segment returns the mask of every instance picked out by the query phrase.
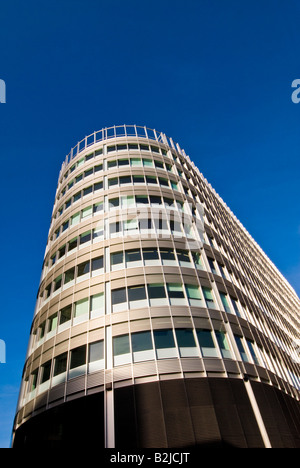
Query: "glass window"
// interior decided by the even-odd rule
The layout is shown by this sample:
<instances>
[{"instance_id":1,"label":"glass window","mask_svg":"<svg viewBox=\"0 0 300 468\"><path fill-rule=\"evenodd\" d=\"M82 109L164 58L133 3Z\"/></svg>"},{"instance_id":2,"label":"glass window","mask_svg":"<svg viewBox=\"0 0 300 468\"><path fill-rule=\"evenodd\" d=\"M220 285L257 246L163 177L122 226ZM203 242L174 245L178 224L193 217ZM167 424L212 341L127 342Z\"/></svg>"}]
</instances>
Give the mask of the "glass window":
<instances>
[{"instance_id":1,"label":"glass window","mask_svg":"<svg viewBox=\"0 0 300 468\"><path fill-rule=\"evenodd\" d=\"M233 307L237 316L241 317L241 314L239 310L237 300L231 297L231 301L233 305Z\"/></svg>"},{"instance_id":2,"label":"glass window","mask_svg":"<svg viewBox=\"0 0 300 468\"><path fill-rule=\"evenodd\" d=\"M95 173L101 171L102 171L103 167L103 165L101 164L96 166L95 165L94 171L95 169Z\"/></svg>"},{"instance_id":3,"label":"glass window","mask_svg":"<svg viewBox=\"0 0 300 468\"><path fill-rule=\"evenodd\" d=\"M54 281L54 292L61 288L62 282L62 275L58 276Z\"/></svg>"},{"instance_id":4,"label":"glass window","mask_svg":"<svg viewBox=\"0 0 300 468\"><path fill-rule=\"evenodd\" d=\"M84 219L91 216L92 214L93 208L94 207L90 206L85 208L82 210L82 219Z\"/></svg>"},{"instance_id":5,"label":"glass window","mask_svg":"<svg viewBox=\"0 0 300 468\"><path fill-rule=\"evenodd\" d=\"M126 159L119 159L118 162L118 166L120 167L124 166L129 165L129 161L126 157ZM125 147L124 149L126 149Z\"/></svg>"},{"instance_id":6,"label":"glass window","mask_svg":"<svg viewBox=\"0 0 300 468\"><path fill-rule=\"evenodd\" d=\"M142 166L142 159L140 158L131 158L131 166L135 167L136 166Z\"/></svg>"},{"instance_id":7,"label":"glass window","mask_svg":"<svg viewBox=\"0 0 300 468\"><path fill-rule=\"evenodd\" d=\"M113 338L113 345L114 365L116 366L129 363L131 362L131 356L129 339L129 335L121 335L123 336L118 336Z\"/></svg>"},{"instance_id":8,"label":"glass window","mask_svg":"<svg viewBox=\"0 0 300 468\"><path fill-rule=\"evenodd\" d=\"M104 315L105 302L104 301L104 294L103 292L92 296L91 297L90 311L91 319Z\"/></svg>"},{"instance_id":9,"label":"glass window","mask_svg":"<svg viewBox=\"0 0 300 468\"><path fill-rule=\"evenodd\" d=\"M73 239L68 243L68 251L70 251L77 247L78 239L77 237Z\"/></svg>"},{"instance_id":10,"label":"glass window","mask_svg":"<svg viewBox=\"0 0 300 468\"><path fill-rule=\"evenodd\" d=\"M177 357L177 351L174 340L173 331L171 330L156 330L153 332L157 358L159 359Z\"/></svg>"},{"instance_id":11,"label":"glass window","mask_svg":"<svg viewBox=\"0 0 300 468\"><path fill-rule=\"evenodd\" d=\"M186 251L181 250L177 250L177 255L179 262L180 266L187 267L191 266L190 258L188 252Z\"/></svg>"},{"instance_id":12,"label":"glass window","mask_svg":"<svg viewBox=\"0 0 300 468\"><path fill-rule=\"evenodd\" d=\"M132 250L127 250L125 253L125 258L127 266L137 266L141 265L141 259L142 261L141 253L140 249L134 249ZM128 264L130 263L131 265Z\"/></svg>"},{"instance_id":13,"label":"glass window","mask_svg":"<svg viewBox=\"0 0 300 468\"><path fill-rule=\"evenodd\" d=\"M84 320L88 318L89 308L89 302L88 298L85 298L80 300L75 303L74 322L74 323L78 323L80 321Z\"/></svg>"},{"instance_id":14,"label":"glass window","mask_svg":"<svg viewBox=\"0 0 300 468\"><path fill-rule=\"evenodd\" d=\"M90 261L86 261L78 265L77 270L77 277L79 277L88 274L90 270Z\"/></svg>"},{"instance_id":15,"label":"glass window","mask_svg":"<svg viewBox=\"0 0 300 468\"><path fill-rule=\"evenodd\" d=\"M66 251L66 245L62 246L58 251L58 259L59 259L65 255Z\"/></svg>"},{"instance_id":16,"label":"glass window","mask_svg":"<svg viewBox=\"0 0 300 468\"><path fill-rule=\"evenodd\" d=\"M164 169L164 165L162 161L154 160L155 167L159 168Z\"/></svg>"},{"instance_id":17,"label":"glass window","mask_svg":"<svg viewBox=\"0 0 300 468\"><path fill-rule=\"evenodd\" d=\"M87 242L91 241L91 231L88 231L80 235L80 239L79 244L81 245Z\"/></svg>"},{"instance_id":18,"label":"glass window","mask_svg":"<svg viewBox=\"0 0 300 468\"><path fill-rule=\"evenodd\" d=\"M93 189L93 186L92 185L88 187L83 190L83 196L85 196L91 193L92 193Z\"/></svg>"},{"instance_id":19,"label":"glass window","mask_svg":"<svg viewBox=\"0 0 300 468\"><path fill-rule=\"evenodd\" d=\"M157 249L151 248L144 248L146 249L142 249L143 255L143 257L145 265L150 265L159 264L159 257Z\"/></svg>"},{"instance_id":20,"label":"glass window","mask_svg":"<svg viewBox=\"0 0 300 468\"><path fill-rule=\"evenodd\" d=\"M120 202L119 197L111 199L109 201L109 209L111 209L119 207Z\"/></svg>"},{"instance_id":21,"label":"glass window","mask_svg":"<svg viewBox=\"0 0 300 468\"><path fill-rule=\"evenodd\" d=\"M118 179L117 177L115 178L109 179L108 182L108 187L110 187L118 185Z\"/></svg>"},{"instance_id":22,"label":"glass window","mask_svg":"<svg viewBox=\"0 0 300 468\"><path fill-rule=\"evenodd\" d=\"M162 200L160 196L150 195L150 202L152 206L157 205L162 205Z\"/></svg>"},{"instance_id":23,"label":"glass window","mask_svg":"<svg viewBox=\"0 0 300 468\"><path fill-rule=\"evenodd\" d=\"M94 187L94 191L100 190L103 189L103 182L101 181L99 182L94 184L93 189Z\"/></svg>"},{"instance_id":24,"label":"glass window","mask_svg":"<svg viewBox=\"0 0 300 468\"><path fill-rule=\"evenodd\" d=\"M231 354L229 346L225 332L217 331L215 333L220 350L223 357L224 358L231 358Z\"/></svg>"},{"instance_id":25,"label":"glass window","mask_svg":"<svg viewBox=\"0 0 300 468\"><path fill-rule=\"evenodd\" d=\"M138 220L136 219L130 219L132 220L127 220L123 221L123 227L125 232L138 230Z\"/></svg>"},{"instance_id":26,"label":"glass window","mask_svg":"<svg viewBox=\"0 0 300 468\"><path fill-rule=\"evenodd\" d=\"M103 264L103 256L102 256L92 259L91 268L92 272L94 273L98 271L103 269L104 265Z\"/></svg>"},{"instance_id":27,"label":"glass window","mask_svg":"<svg viewBox=\"0 0 300 468\"><path fill-rule=\"evenodd\" d=\"M103 340L89 344L89 350L88 359L89 367L88 371L90 372L94 372L96 371L104 368L104 344Z\"/></svg>"},{"instance_id":28,"label":"glass window","mask_svg":"<svg viewBox=\"0 0 300 468\"><path fill-rule=\"evenodd\" d=\"M54 363L54 368L53 375L54 377L63 373L66 372L67 366L67 352L65 352L56 357Z\"/></svg>"},{"instance_id":29,"label":"glass window","mask_svg":"<svg viewBox=\"0 0 300 468\"><path fill-rule=\"evenodd\" d=\"M156 177L152 176L150 176L146 175L146 182L149 184L157 184L157 180Z\"/></svg>"},{"instance_id":30,"label":"glass window","mask_svg":"<svg viewBox=\"0 0 300 468\"><path fill-rule=\"evenodd\" d=\"M231 313L231 311L227 298L227 294L220 292L220 295L224 309L227 313Z\"/></svg>"},{"instance_id":31,"label":"glass window","mask_svg":"<svg viewBox=\"0 0 300 468\"><path fill-rule=\"evenodd\" d=\"M52 332L56 330L58 318L58 314L56 313L49 318L48 327L48 332Z\"/></svg>"},{"instance_id":32,"label":"glass window","mask_svg":"<svg viewBox=\"0 0 300 468\"><path fill-rule=\"evenodd\" d=\"M181 357L189 357L198 356L199 354L196 345L194 337L193 330L191 329L176 329L176 336L180 354Z\"/></svg>"},{"instance_id":33,"label":"glass window","mask_svg":"<svg viewBox=\"0 0 300 468\"><path fill-rule=\"evenodd\" d=\"M70 370L69 377L72 378L85 373L86 367L86 345L84 345L74 349L71 351L70 366Z\"/></svg>"},{"instance_id":34,"label":"glass window","mask_svg":"<svg viewBox=\"0 0 300 468\"><path fill-rule=\"evenodd\" d=\"M199 306L204 305L202 299L199 287L196 285L189 285L187 284L185 285L187 294L189 300L189 304L192 306Z\"/></svg>"},{"instance_id":35,"label":"glass window","mask_svg":"<svg viewBox=\"0 0 300 468\"><path fill-rule=\"evenodd\" d=\"M97 242L102 239L103 239L104 233L104 225L102 221L98 223L97 222L97 226L94 230L93 228L93 242Z\"/></svg>"},{"instance_id":36,"label":"glass window","mask_svg":"<svg viewBox=\"0 0 300 468\"><path fill-rule=\"evenodd\" d=\"M255 351L254 344L254 343L249 340L247 340L248 347L250 351L251 355L251 356L253 360L256 365L260 365L260 363Z\"/></svg>"},{"instance_id":37,"label":"glass window","mask_svg":"<svg viewBox=\"0 0 300 468\"><path fill-rule=\"evenodd\" d=\"M159 178L159 182L161 186L166 186L168 187L169 185L168 180L163 178Z\"/></svg>"},{"instance_id":38,"label":"glass window","mask_svg":"<svg viewBox=\"0 0 300 468\"><path fill-rule=\"evenodd\" d=\"M114 270L118 268L121 268L124 260L124 255L123 251L119 251L121 252L117 252L111 253L110 257L111 265L111 269Z\"/></svg>"},{"instance_id":39,"label":"glass window","mask_svg":"<svg viewBox=\"0 0 300 468\"><path fill-rule=\"evenodd\" d=\"M246 352L244 346L242 338L240 336L236 336L235 334L235 340L240 354L243 361L245 362L249 362L249 360Z\"/></svg>"},{"instance_id":40,"label":"glass window","mask_svg":"<svg viewBox=\"0 0 300 468\"><path fill-rule=\"evenodd\" d=\"M93 212L95 213L102 212L103 210L103 202L100 202L94 205L93 206Z\"/></svg>"},{"instance_id":41,"label":"glass window","mask_svg":"<svg viewBox=\"0 0 300 468\"><path fill-rule=\"evenodd\" d=\"M130 308L135 308L140 307L147 306L146 292L144 284L139 286L128 287L128 298L130 306Z\"/></svg>"},{"instance_id":42,"label":"glass window","mask_svg":"<svg viewBox=\"0 0 300 468\"><path fill-rule=\"evenodd\" d=\"M152 340L151 336L151 332L145 331L146 332L133 333L131 336L132 345L133 357L134 362L136 362L154 359L154 354Z\"/></svg>"},{"instance_id":43,"label":"glass window","mask_svg":"<svg viewBox=\"0 0 300 468\"><path fill-rule=\"evenodd\" d=\"M168 300L166 296L165 288L163 284L148 284L147 288L148 290L148 294L150 305L151 306L161 306L168 305Z\"/></svg>"},{"instance_id":44,"label":"glass window","mask_svg":"<svg viewBox=\"0 0 300 468\"><path fill-rule=\"evenodd\" d=\"M145 179L144 176L140 175L133 175L133 183L136 184L145 183Z\"/></svg>"},{"instance_id":45,"label":"glass window","mask_svg":"<svg viewBox=\"0 0 300 468\"><path fill-rule=\"evenodd\" d=\"M31 380L30 391L34 391L36 389L38 376L38 369L36 369L31 375Z\"/></svg>"},{"instance_id":46,"label":"glass window","mask_svg":"<svg viewBox=\"0 0 300 468\"><path fill-rule=\"evenodd\" d=\"M74 280L75 276L75 269L74 267L70 269L65 272L64 280L64 284L67 284Z\"/></svg>"},{"instance_id":47,"label":"glass window","mask_svg":"<svg viewBox=\"0 0 300 468\"><path fill-rule=\"evenodd\" d=\"M214 343L212 335L210 330L204 329L199 329L196 331L199 344L203 357L217 357L218 353Z\"/></svg>"},{"instance_id":48,"label":"glass window","mask_svg":"<svg viewBox=\"0 0 300 468\"><path fill-rule=\"evenodd\" d=\"M120 310L125 310L127 307L126 288L120 288L111 291L111 295L113 312L122 311Z\"/></svg>"},{"instance_id":49,"label":"glass window","mask_svg":"<svg viewBox=\"0 0 300 468\"><path fill-rule=\"evenodd\" d=\"M113 161L108 161L107 166L108 164L108 169L110 169L117 166L117 161L115 160L111 160Z\"/></svg>"},{"instance_id":50,"label":"glass window","mask_svg":"<svg viewBox=\"0 0 300 468\"><path fill-rule=\"evenodd\" d=\"M112 235L116 234L120 232L120 223L121 222L118 221L114 222L109 225L109 229L110 235Z\"/></svg>"},{"instance_id":51,"label":"glass window","mask_svg":"<svg viewBox=\"0 0 300 468\"><path fill-rule=\"evenodd\" d=\"M175 255L173 249L160 249L160 252L163 266L164 265L175 265L176 263Z\"/></svg>"},{"instance_id":52,"label":"glass window","mask_svg":"<svg viewBox=\"0 0 300 468\"><path fill-rule=\"evenodd\" d=\"M131 181L131 177L130 175L128 176L121 176L120 179L120 185L124 185L133 183Z\"/></svg>"},{"instance_id":53,"label":"glass window","mask_svg":"<svg viewBox=\"0 0 300 468\"><path fill-rule=\"evenodd\" d=\"M147 204L149 203L148 198L148 196L138 195L135 196L136 202L136 204L139 205Z\"/></svg>"},{"instance_id":54,"label":"glass window","mask_svg":"<svg viewBox=\"0 0 300 468\"><path fill-rule=\"evenodd\" d=\"M143 165L146 167L154 167L154 162L150 159L143 159Z\"/></svg>"},{"instance_id":55,"label":"glass window","mask_svg":"<svg viewBox=\"0 0 300 468\"><path fill-rule=\"evenodd\" d=\"M213 274L217 274L217 270L216 269L214 260L210 258L208 258L208 260L210 267L211 271Z\"/></svg>"},{"instance_id":56,"label":"glass window","mask_svg":"<svg viewBox=\"0 0 300 468\"><path fill-rule=\"evenodd\" d=\"M210 308L215 308L215 307L212 290L211 289L207 287L203 287L203 292L207 307Z\"/></svg>"},{"instance_id":57,"label":"glass window","mask_svg":"<svg viewBox=\"0 0 300 468\"><path fill-rule=\"evenodd\" d=\"M69 305L62 309L61 308L60 314L59 325L61 325L71 320L72 311L72 307L73 306Z\"/></svg>"},{"instance_id":58,"label":"glass window","mask_svg":"<svg viewBox=\"0 0 300 468\"><path fill-rule=\"evenodd\" d=\"M40 384L42 384L50 379L51 369L51 359L44 364L43 365L41 369L41 377Z\"/></svg>"},{"instance_id":59,"label":"glass window","mask_svg":"<svg viewBox=\"0 0 300 468\"><path fill-rule=\"evenodd\" d=\"M167 286L168 295L170 300L171 305L180 305L185 303L185 298L182 285L180 284L172 283L168 283Z\"/></svg>"}]
</instances>

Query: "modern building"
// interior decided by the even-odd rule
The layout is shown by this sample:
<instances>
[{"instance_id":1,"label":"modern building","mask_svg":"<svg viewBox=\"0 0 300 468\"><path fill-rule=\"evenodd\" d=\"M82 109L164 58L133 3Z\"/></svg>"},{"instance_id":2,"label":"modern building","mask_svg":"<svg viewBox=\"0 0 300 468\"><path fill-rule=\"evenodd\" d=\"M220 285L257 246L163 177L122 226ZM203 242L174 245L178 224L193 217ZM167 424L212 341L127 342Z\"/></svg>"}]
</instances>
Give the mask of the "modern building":
<instances>
[{"instance_id":1,"label":"modern building","mask_svg":"<svg viewBox=\"0 0 300 468\"><path fill-rule=\"evenodd\" d=\"M98 131L83 139L71 150L60 171L50 227L13 432L13 448L88 446L126 448L243 447L295 448L300 446L299 369L299 346L300 301L293 289L179 146L164 134L144 127L122 125Z\"/></svg>"}]
</instances>

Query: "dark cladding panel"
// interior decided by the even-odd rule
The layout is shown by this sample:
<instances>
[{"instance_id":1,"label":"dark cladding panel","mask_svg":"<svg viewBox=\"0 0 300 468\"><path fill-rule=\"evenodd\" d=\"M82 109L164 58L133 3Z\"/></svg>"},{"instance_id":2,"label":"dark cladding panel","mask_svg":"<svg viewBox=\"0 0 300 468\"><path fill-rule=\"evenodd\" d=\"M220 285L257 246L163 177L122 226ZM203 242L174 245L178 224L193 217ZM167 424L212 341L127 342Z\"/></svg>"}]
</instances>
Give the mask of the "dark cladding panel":
<instances>
[{"instance_id":1,"label":"dark cladding panel","mask_svg":"<svg viewBox=\"0 0 300 468\"><path fill-rule=\"evenodd\" d=\"M218 378L210 378L209 382L212 398L219 427L222 439L224 445L226 445L238 448L247 448L247 443L240 419L233 392L228 379Z\"/></svg>"},{"instance_id":2,"label":"dark cladding panel","mask_svg":"<svg viewBox=\"0 0 300 468\"><path fill-rule=\"evenodd\" d=\"M140 384L135 386L135 394L136 412L139 441L139 448L145 448L150 447L163 448L168 446L166 438L164 419L159 386L158 381L145 384Z\"/></svg>"},{"instance_id":3,"label":"dark cladding panel","mask_svg":"<svg viewBox=\"0 0 300 468\"><path fill-rule=\"evenodd\" d=\"M115 426L115 441L116 447L121 448L137 447L137 434L136 413L135 406L134 387L132 386L114 389L114 404Z\"/></svg>"},{"instance_id":4,"label":"dark cladding panel","mask_svg":"<svg viewBox=\"0 0 300 468\"><path fill-rule=\"evenodd\" d=\"M189 401L191 418L194 430L196 446L218 446L221 442L221 437L216 416L211 397L209 385L207 379L186 379L185 383L188 401Z\"/></svg>"},{"instance_id":5,"label":"dark cladding panel","mask_svg":"<svg viewBox=\"0 0 300 468\"><path fill-rule=\"evenodd\" d=\"M235 380L231 379L230 382L231 387L236 406L238 411L239 417L247 443L248 448L264 448L264 443L262 439L261 434L250 402L243 380Z\"/></svg>"},{"instance_id":6,"label":"dark cladding panel","mask_svg":"<svg viewBox=\"0 0 300 468\"><path fill-rule=\"evenodd\" d=\"M160 383L163 408L166 429L168 444L170 448L182 447L195 445L195 440L191 416L189 405L185 388L184 380L176 380L172 381L163 381Z\"/></svg>"}]
</instances>

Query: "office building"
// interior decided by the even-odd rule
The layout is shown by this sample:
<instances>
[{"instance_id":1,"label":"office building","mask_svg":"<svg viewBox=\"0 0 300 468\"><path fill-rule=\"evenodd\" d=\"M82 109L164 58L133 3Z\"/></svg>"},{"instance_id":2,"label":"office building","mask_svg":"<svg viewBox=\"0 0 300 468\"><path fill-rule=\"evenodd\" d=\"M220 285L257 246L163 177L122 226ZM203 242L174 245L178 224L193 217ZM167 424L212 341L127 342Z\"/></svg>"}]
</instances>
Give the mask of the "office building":
<instances>
[{"instance_id":1,"label":"office building","mask_svg":"<svg viewBox=\"0 0 300 468\"><path fill-rule=\"evenodd\" d=\"M144 127L122 125L95 132L78 143L66 158L60 171L20 393L13 434L13 447L114 447L119 448L252 447L295 448L300 446L299 373L299 349L300 301L294 290L180 147L164 134Z\"/></svg>"}]
</instances>

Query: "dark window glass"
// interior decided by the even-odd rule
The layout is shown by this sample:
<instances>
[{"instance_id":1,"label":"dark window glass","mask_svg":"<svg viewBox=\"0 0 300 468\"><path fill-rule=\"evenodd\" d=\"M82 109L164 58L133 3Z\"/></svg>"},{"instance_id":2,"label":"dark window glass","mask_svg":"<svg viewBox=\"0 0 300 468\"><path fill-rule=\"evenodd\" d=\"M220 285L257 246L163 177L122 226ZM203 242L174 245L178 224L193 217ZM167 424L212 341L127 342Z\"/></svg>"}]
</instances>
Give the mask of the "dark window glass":
<instances>
[{"instance_id":1,"label":"dark window glass","mask_svg":"<svg viewBox=\"0 0 300 468\"><path fill-rule=\"evenodd\" d=\"M132 351L135 352L143 351L148 350L153 348L153 346L150 332L146 331L146 332L133 333L131 336L132 346Z\"/></svg>"},{"instance_id":2,"label":"dark window glass","mask_svg":"<svg viewBox=\"0 0 300 468\"><path fill-rule=\"evenodd\" d=\"M138 144L129 143L128 147L129 149L133 149L137 150L138 148Z\"/></svg>"},{"instance_id":3,"label":"dark window glass","mask_svg":"<svg viewBox=\"0 0 300 468\"><path fill-rule=\"evenodd\" d=\"M43 383L49 380L51 371L51 361L47 361L42 367L42 372L41 383Z\"/></svg>"},{"instance_id":4,"label":"dark window glass","mask_svg":"<svg viewBox=\"0 0 300 468\"><path fill-rule=\"evenodd\" d=\"M66 371L67 367L67 352L64 353L60 355L55 358L54 369L53 375L55 376L60 374Z\"/></svg>"},{"instance_id":5,"label":"dark window glass","mask_svg":"<svg viewBox=\"0 0 300 468\"><path fill-rule=\"evenodd\" d=\"M160 251L162 260L175 260L175 258L174 251L171 249L161 249Z\"/></svg>"},{"instance_id":6,"label":"dark window glass","mask_svg":"<svg viewBox=\"0 0 300 468\"><path fill-rule=\"evenodd\" d=\"M143 255L144 260L158 260L159 258L157 249L146 248L148 249L142 249Z\"/></svg>"},{"instance_id":7,"label":"dark window glass","mask_svg":"<svg viewBox=\"0 0 300 468\"><path fill-rule=\"evenodd\" d=\"M131 184L131 176L121 176L120 179L120 185L129 184Z\"/></svg>"},{"instance_id":8,"label":"dark window glass","mask_svg":"<svg viewBox=\"0 0 300 468\"><path fill-rule=\"evenodd\" d=\"M77 275L78 277L88 273L90 270L90 262L88 261L86 262L84 262L78 265L78 271Z\"/></svg>"},{"instance_id":9,"label":"dark window glass","mask_svg":"<svg viewBox=\"0 0 300 468\"><path fill-rule=\"evenodd\" d=\"M92 271L98 270L103 268L103 256L96 258L92 260Z\"/></svg>"},{"instance_id":10,"label":"dark window glass","mask_svg":"<svg viewBox=\"0 0 300 468\"><path fill-rule=\"evenodd\" d=\"M118 178L111 178L113 179L109 179L108 182L109 187L113 186L118 185Z\"/></svg>"},{"instance_id":11,"label":"dark window glass","mask_svg":"<svg viewBox=\"0 0 300 468\"><path fill-rule=\"evenodd\" d=\"M118 161L118 166L120 167L124 166L129 165L129 159L121 159L119 160ZM125 148L123 149L126 149L126 144L125 146L124 144Z\"/></svg>"},{"instance_id":12,"label":"dark window glass","mask_svg":"<svg viewBox=\"0 0 300 468\"><path fill-rule=\"evenodd\" d=\"M112 234L120 232L120 222L118 221L114 223L111 223L109 226L110 234Z\"/></svg>"},{"instance_id":13,"label":"dark window glass","mask_svg":"<svg viewBox=\"0 0 300 468\"><path fill-rule=\"evenodd\" d=\"M102 181L95 184L94 185L94 191L101 190L103 187L103 182Z\"/></svg>"},{"instance_id":14,"label":"dark window glass","mask_svg":"<svg viewBox=\"0 0 300 468\"><path fill-rule=\"evenodd\" d=\"M166 294L165 289L163 284L149 284L147 285L148 293L148 297L151 299L166 298Z\"/></svg>"},{"instance_id":15,"label":"dark window glass","mask_svg":"<svg viewBox=\"0 0 300 468\"><path fill-rule=\"evenodd\" d=\"M65 272L65 276L64 283L66 284L71 281L74 280L75 274L75 269L74 267L70 269Z\"/></svg>"},{"instance_id":16,"label":"dark window glass","mask_svg":"<svg viewBox=\"0 0 300 468\"><path fill-rule=\"evenodd\" d=\"M115 198L109 200L109 204L110 208L114 208L119 207L120 202L119 201L119 197Z\"/></svg>"},{"instance_id":17,"label":"dark window glass","mask_svg":"<svg viewBox=\"0 0 300 468\"><path fill-rule=\"evenodd\" d=\"M111 254L111 263L112 265L116 265L122 263L123 263L123 253L122 251L120 252L116 252Z\"/></svg>"},{"instance_id":18,"label":"dark window glass","mask_svg":"<svg viewBox=\"0 0 300 468\"><path fill-rule=\"evenodd\" d=\"M147 176L146 174L146 182L149 184L157 184L157 180L156 177L151 176Z\"/></svg>"},{"instance_id":19,"label":"dark window glass","mask_svg":"<svg viewBox=\"0 0 300 468\"><path fill-rule=\"evenodd\" d=\"M81 192L82 191L78 192L74 195L73 200L74 202L80 199L81 197Z\"/></svg>"},{"instance_id":20,"label":"dark window glass","mask_svg":"<svg viewBox=\"0 0 300 468\"><path fill-rule=\"evenodd\" d=\"M133 250L129 250L125 252L125 258L127 263L129 262L133 262L141 260L141 254L140 249L137 249Z\"/></svg>"},{"instance_id":21,"label":"dark window glass","mask_svg":"<svg viewBox=\"0 0 300 468\"><path fill-rule=\"evenodd\" d=\"M140 195L136 195L136 203L139 204L148 204L148 197L146 196Z\"/></svg>"},{"instance_id":22,"label":"dark window glass","mask_svg":"<svg viewBox=\"0 0 300 468\"><path fill-rule=\"evenodd\" d=\"M80 236L80 245L82 245L82 244L87 242L91 240L91 232L86 232L88 233L85 233L81 235Z\"/></svg>"},{"instance_id":23,"label":"dark window glass","mask_svg":"<svg viewBox=\"0 0 300 468\"><path fill-rule=\"evenodd\" d=\"M163 162L155 160L154 159L155 167L160 168L164 169L162 168L164 168Z\"/></svg>"},{"instance_id":24,"label":"dark window glass","mask_svg":"<svg viewBox=\"0 0 300 468\"><path fill-rule=\"evenodd\" d=\"M83 196L85 196L91 193L92 193L93 189L93 186L90 186L86 188L83 190Z\"/></svg>"},{"instance_id":25,"label":"dark window glass","mask_svg":"<svg viewBox=\"0 0 300 468\"><path fill-rule=\"evenodd\" d=\"M70 369L73 369L80 366L85 364L86 362L86 345L82 345L84 346L81 346L72 350L71 353Z\"/></svg>"},{"instance_id":26,"label":"dark window glass","mask_svg":"<svg viewBox=\"0 0 300 468\"><path fill-rule=\"evenodd\" d=\"M60 311L60 318L59 323L60 325L70 320L71 319L72 307L70 304L69 306L68 306L64 308Z\"/></svg>"},{"instance_id":27,"label":"dark window glass","mask_svg":"<svg viewBox=\"0 0 300 468\"><path fill-rule=\"evenodd\" d=\"M68 251L69 251L77 247L77 238L76 238L72 240L71 240L68 245Z\"/></svg>"},{"instance_id":28,"label":"dark window glass","mask_svg":"<svg viewBox=\"0 0 300 468\"><path fill-rule=\"evenodd\" d=\"M97 341L99 342L91 343L89 346L89 362L93 362L104 359L104 345L103 341Z\"/></svg>"},{"instance_id":29,"label":"dark window glass","mask_svg":"<svg viewBox=\"0 0 300 468\"><path fill-rule=\"evenodd\" d=\"M175 344L172 330L155 330L154 333L155 347L158 349L168 348L172 348L175 347Z\"/></svg>"},{"instance_id":30,"label":"dark window glass","mask_svg":"<svg viewBox=\"0 0 300 468\"><path fill-rule=\"evenodd\" d=\"M102 171L103 167L103 165L102 164L95 166L95 172L97 172Z\"/></svg>"},{"instance_id":31,"label":"dark window glass","mask_svg":"<svg viewBox=\"0 0 300 468\"><path fill-rule=\"evenodd\" d=\"M150 195L150 203L152 204L161 205L162 203L161 197L159 196Z\"/></svg>"},{"instance_id":32,"label":"dark window glass","mask_svg":"<svg viewBox=\"0 0 300 468\"><path fill-rule=\"evenodd\" d=\"M108 169L112 168L117 166L117 161L115 160L111 161L108 161Z\"/></svg>"},{"instance_id":33,"label":"dark window glass","mask_svg":"<svg viewBox=\"0 0 300 468\"><path fill-rule=\"evenodd\" d=\"M146 293L145 286L143 285L139 286L129 287L128 290L128 297L129 301L135 301L142 300L146 299Z\"/></svg>"},{"instance_id":34,"label":"dark window glass","mask_svg":"<svg viewBox=\"0 0 300 468\"><path fill-rule=\"evenodd\" d=\"M176 329L176 335L179 348L180 347L196 347L196 346L192 329Z\"/></svg>"},{"instance_id":35,"label":"dark window glass","mask_svg":"<svg viewBox=\"0 0 300 468\"><path fill-rule=\"evenodd\" d=\"M145 183L145 181L144 176L140 175L133 175L133 183Z\"/></svg>"},{"instance_id":36,"label":"dark window glass","mask_svg":"<svg viewBox=\"0 0 300 468\"><path fill-rule=\"evenodd\" d=\"M115 305L121 303L126 302L126 288L122 288L118 289L112 290L111 295L112 301L112 305Z\"/></svg>"}]
</instances>

